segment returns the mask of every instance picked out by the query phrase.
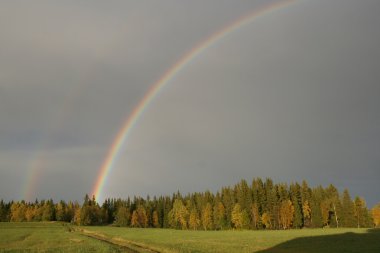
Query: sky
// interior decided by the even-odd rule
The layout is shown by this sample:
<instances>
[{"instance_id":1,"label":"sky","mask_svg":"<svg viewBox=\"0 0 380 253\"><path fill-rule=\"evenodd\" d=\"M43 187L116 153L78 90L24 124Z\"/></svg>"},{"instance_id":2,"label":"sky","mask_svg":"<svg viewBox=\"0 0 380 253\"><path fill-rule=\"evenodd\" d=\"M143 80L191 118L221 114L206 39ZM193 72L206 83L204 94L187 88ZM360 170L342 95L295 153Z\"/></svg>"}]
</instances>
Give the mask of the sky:
<instances>
[{"instance_id":1,"label":"sky","mask_svg":"<svg viewBox=\"0 0 380 253\"><path fill-rule=\"evenodd\" d=\"M178 190L183 193L208 190L215 191L244 179L250 182L254 177L273 178L275 182L289 183L306 179L311 186L334 184L340 191L348 187L353 198L357 195L364 197L369 207L380 201L380 29L380 2L376 0L323 0L317 1L299 0L280 8L266 13L229 33L206 49L174 76L154 98L138 120L124 143L104 185L103 197L119 197L170 194ZM116 136L132 112L152 85L184 55L213 34L253 11L279 1L258 0L132 1L19 1L10 0L0 2L0 199L28 200L52 198L56 200L82 200L85 193L91 193L100 169Z\"/></svg>"}]
</instances>

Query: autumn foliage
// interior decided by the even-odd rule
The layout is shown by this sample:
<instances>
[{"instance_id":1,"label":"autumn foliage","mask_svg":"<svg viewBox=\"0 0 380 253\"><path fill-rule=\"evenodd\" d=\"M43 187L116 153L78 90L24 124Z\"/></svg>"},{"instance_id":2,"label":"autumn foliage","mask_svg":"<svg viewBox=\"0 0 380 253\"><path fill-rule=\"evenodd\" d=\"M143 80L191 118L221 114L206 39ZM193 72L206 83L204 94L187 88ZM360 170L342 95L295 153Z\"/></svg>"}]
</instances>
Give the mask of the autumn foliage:
<instances>
[{"instance_id":1,"label":"autumn foliage","mask_svg":"<svg viewBox=\"0 0 380 253\"><path fill-rule=\"evenodd\" d=\"M0 200L0 221L56 221L69 222L79 225L100 225L113 224L117 226L125 226L141 228L151 227L199 230L246 229L285 229L309 227L367 227L380 226L380 203L371 210L368 210L364 199L356 196L353 201L347 189L341 195L334 186L310 188L306 181L289 185L281 183L276 184L270 179L263 180L255 177L250 185L244 179L232 187L224 187L214 194L208 191L201 193L194 193L183 196L178 192L171 196L149 197L145 198L138 197L123 199L107 199L101 206L93 197L85 196L83 203L61 201L55 204L52 199L32 202L19 201L6 203Z\"/></svg>"}]
</instances>

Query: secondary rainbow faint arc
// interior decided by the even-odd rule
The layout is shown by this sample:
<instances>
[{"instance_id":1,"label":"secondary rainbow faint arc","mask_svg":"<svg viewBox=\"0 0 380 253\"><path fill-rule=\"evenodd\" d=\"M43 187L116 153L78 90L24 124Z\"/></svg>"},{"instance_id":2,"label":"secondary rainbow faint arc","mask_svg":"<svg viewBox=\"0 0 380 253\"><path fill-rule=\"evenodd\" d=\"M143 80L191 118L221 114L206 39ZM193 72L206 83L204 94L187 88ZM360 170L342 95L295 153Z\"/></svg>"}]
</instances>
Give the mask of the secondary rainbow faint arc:
<instances>
[{"instance_id":1,"label":"secondary rainbow faint arc","mask_svg":"<svg viewBox=\"0 0 380 253\"><path fill-rule=\"evenodd\" d=\"M191 49L188 53L184 55L155 82L137 105L129 116L114 140L108 153L99 171L98 176L91 194L99 198L102 192L104 185L111 170L125 141L126 141L131 131L138 120L145 110L163 87L182 69L190 62L213 44L240 27L250 23L255 19L265 14L288 6L297 1L295 0L286 0L270 4L255 10L251 13L238 19L207 38Z\"/></svg>"}]
</instances>

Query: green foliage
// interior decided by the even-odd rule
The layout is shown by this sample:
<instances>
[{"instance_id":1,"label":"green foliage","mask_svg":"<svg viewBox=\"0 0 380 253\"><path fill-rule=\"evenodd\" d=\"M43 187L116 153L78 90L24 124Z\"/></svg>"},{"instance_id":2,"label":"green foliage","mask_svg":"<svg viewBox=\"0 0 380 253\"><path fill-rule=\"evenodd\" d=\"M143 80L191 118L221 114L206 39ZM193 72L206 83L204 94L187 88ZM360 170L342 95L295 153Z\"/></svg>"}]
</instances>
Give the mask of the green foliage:
<instances>
[{"instance_id":1,"label":"green foliage","mask_svg":"<svg viewBox=\"0 0 380 253\"><path fill-rule=\"evenodd\" d=\"M274 229L311 227L315 228L330 227L371 227L375 224L379 225L378 212L376 208L370 212L366 207L364 199L358 198L352 201L346 189L341 196L337 189L332 184L325 188L319 186L313 189L308 186L307 182L303 180L302 185L293 182L290 186L283 183L274 183L269 177L264 181L259 178L254 178L250 187L244 179L235 185L226 187L215 193L208 191L183 195L179 191L171 196L148 197L145 199L137 196L132 199L106 199L100 208L94 197L85 196L82 205L76 202L69 202L61 201L55 204L52 200L44 200L27 203L23 201L6 203L0 200L0 221L64 221L79 225L100 225L113 224L120 226L166 228L186 229L223 230L236 228L241 229ZM283 203L289 201L293 209L291 217L284 214L284 210L290 210L283 207Z\"/></svg>"},{"instance_id":2,"label":"green foliage","mask_svg":"<svg viewBox=\"0 0 380 253\"><path fill-rule=\"evenodd\" d=\"M115 224L118 226L128 226L130 222L130 215L129 211L126 207L120 206L118 210L115 219Z\"/></svg>"},{"instance_id":3,"label":"green foliage","mask_svg":"<svg viewBox=\"0 0 380 253\"><path fill-rule=\"evenodd\" d=\"M172 228L181 229L187 229L188 211L184 205L181 199L177 199L174 201L173 208L169 213L169 223Z\"/></svg>"},{"instance_id":4,"label":"green foliage","mask_svg":"<svg viewBox=\"0 0 380 253\"><path fill-rule=\"evenodd\" d=\"M294 217L293 222L292 224L294 228L302 228L304 223L303 218L302 209L302 205L301 186L297 183L290 185L290 191L291 201L294 208Z\"/></svg>"},{"instance_id":5,"label":"green foliage","mask_svg":"<svg viewBox=\"0 0 380 253\"><path fill-rule=\"evenodd\" d=\"M347 189L345 189L343 193L342 202L342 216L341 223L343 227L356 227L357 223L356 224L355 219L354 214L355 216L354 204Z\"/></svg>"}]
</instances>

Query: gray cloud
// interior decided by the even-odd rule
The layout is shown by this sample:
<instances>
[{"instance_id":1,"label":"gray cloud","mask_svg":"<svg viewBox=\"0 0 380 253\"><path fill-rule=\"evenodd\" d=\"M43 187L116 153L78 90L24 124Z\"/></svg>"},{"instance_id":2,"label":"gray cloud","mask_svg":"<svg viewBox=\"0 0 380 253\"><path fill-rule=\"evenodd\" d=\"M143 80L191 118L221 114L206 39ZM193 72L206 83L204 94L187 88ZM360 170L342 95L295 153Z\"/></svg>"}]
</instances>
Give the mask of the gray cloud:
<instances>
[{"instance_id":1,"label":"gray cloud","mask_svg":"<svg viewBox=\"0 0 380 253\"><path fill-rule=\"evenodd\" d=\"M291 7L270 13L235 31L212 46L190 63L161 91L137 123L110 174L104 194L124 197L129 194L166 194L178 190L187 191L217 190L220 186L232 184L243 178L268 177L287 182L306 179L313 185L334 183L341 189L348 187L354 195L363 195L371 206L377 201L380 190L375 179L379 179L380 108L378 79L380 33L378 27L380 20L378 14L379 4L375 1L317 1L300 1ZM0 177L0 198L21 198L23 193L16 186L26 184L25 174L31 171L30 163L39 153L46 161L34 196L73 199L81 199L83 194L90 191L98 170L114 137L129 114L152 84L185 53L200 41L230 22L261 5L267 1L217 1L204 1L178 2L122 1L102 2L55 1L27 2L10 1L1 3L0 14Z\"/></svg>"}]
</instances>

